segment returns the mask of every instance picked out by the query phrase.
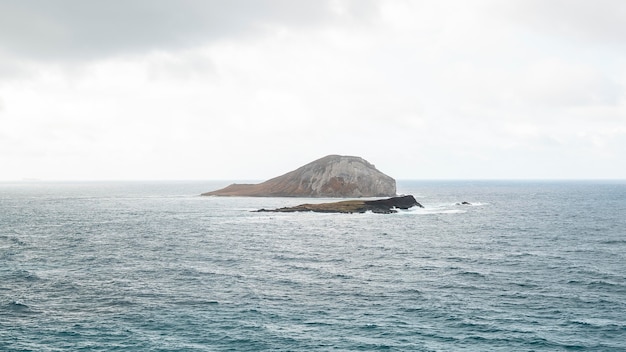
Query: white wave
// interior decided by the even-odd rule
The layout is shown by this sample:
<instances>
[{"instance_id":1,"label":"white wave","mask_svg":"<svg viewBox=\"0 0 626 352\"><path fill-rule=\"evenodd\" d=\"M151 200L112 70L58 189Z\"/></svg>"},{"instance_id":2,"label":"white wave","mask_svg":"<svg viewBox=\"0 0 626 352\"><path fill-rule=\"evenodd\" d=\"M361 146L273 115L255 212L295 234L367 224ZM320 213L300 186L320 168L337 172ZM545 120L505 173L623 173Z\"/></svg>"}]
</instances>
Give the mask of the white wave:
<instances>
[{"instance_id":1,"label":"white wave","mask_svg":"<svg viewBox=\"0 0 626 352\"><path fill-rule=\"evenodd\" d=\"M466 210L456 209L451 209L448 207L426 207L424 208L414 207L406 210L396 209L399 212L396 214L413 215L421 215L444 214L457 214L466 213Z\"/></svg>"},{"instance_id":2,"label":"white wave","mask_svg":"<svg viewBox=\"0 0 626 352\"><path fill-rule=\"evenodd\" d=\"M490 203L475 202L462 201L451 204L454 206L471 207L475 207L487 205Z\"/></svg>"}]
</instances>

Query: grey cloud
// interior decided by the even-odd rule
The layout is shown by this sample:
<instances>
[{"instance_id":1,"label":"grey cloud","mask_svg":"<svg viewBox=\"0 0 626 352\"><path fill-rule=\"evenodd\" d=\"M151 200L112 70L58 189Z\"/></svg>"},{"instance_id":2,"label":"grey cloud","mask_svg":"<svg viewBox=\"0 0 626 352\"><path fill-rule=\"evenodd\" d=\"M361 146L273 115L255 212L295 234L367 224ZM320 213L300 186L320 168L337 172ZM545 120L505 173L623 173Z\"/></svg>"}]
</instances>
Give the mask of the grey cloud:
<instances>
[{"instance_id":1,"label":"grey cloud","mask_svg":"<svg viewBox=\"0 0 626 352\"><path fill-rule=\"evenodd\" d=\"M0 49L0 77L4 80L10 79L18 77L23 77L31 75L32 73L26 66L26 64L18 58L14 56L3 55L2 51Z\"/></svg>"},{"instance_id":2,"label":"grey cloud","mask_svg":"<svg viewBox=\"0 0 626 352\"><path fill-rule=\"evenodd\" d=\"M541 32L594 43L626 43L626 36L622 35L626 32L626 2L619 0L597 0L593 1L579 0L515 0L517 1L494 2L494 7L507 17Z\"/></svg>"},{"instance_id":3,"label":"grey cloud","mask_svg":"<svg viewBox=\"0 0 626 352\"><path fill-rule=\"evenodd\" d=\"M32 60L79 60L119 54L139 53L151 50L167 50L188 47L225 38L262 33L273 25L296 26L308 26L321 24L336 20L336 13L332 11L332 0L301 1L287 0L230 0L226 1L210 0L129 0L95 1L73 0L3 0L0 4L0 50ZM346 4L359 9L372 9L373 3L348 0ZM369 11L360 11L359 16L366 16Z\"/></svg>"}]
</instances>

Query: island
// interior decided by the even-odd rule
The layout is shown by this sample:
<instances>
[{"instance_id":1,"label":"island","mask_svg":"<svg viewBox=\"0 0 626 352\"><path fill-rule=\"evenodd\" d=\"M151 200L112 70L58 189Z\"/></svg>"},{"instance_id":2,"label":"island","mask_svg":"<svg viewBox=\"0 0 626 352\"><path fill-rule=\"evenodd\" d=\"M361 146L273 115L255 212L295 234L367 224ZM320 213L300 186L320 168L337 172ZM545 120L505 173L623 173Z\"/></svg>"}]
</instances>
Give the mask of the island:
<instances>
[{"instance_id":1,"label":"island","mask_svg":"<svg viewBox=\"0 0 626 352\"><path fill-rule=\"evenodd\" d=\"M274 209L262 209L256 211L258 212L309 212L332 213L363 213L370 211L374 213L385 214L396 213L398 209L408 209L414 207L424 208L411 194L405 196L393 197L385 199L373 200L349 200L329 203L307 204L303 204L292 207L286 207Z\"/></svg>"},{"instance_id":2,"label":"island","mask_svg":"<svg viewBox=\"0 0 626 352\"><path fill-rule=\"evenodd\" d=\"M359 157L354 156L328 155L305 165L285 174L258 184L232 184L219 190L203 193L202 196L230 196L265 197L350 198L375 197L396 197L396 180L376 169L374 165Z\"/></svg>"}]
</instances>

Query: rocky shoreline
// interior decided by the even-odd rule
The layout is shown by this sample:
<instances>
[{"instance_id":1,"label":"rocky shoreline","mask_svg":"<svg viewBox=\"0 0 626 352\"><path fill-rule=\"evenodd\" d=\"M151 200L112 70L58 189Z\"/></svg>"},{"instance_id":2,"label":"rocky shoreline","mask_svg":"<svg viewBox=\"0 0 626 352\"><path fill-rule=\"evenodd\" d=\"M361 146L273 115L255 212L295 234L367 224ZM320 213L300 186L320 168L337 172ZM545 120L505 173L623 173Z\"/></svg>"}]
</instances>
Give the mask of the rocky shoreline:
<instances>
[{"instance_id":1,"label":"rocky shoreline","mask_svg":"<svg viewBox=\"0 0 626 352\"><path fill-rule=\"evenodd\" d=\"M308 212L331 213L363 213L370 211L374 213L385 214L396 213L398 209L408 209L414 207L424 208L421 204L415 200L414 196L410 195L394 197L385 199L373 200L351 200L327 203L309 204L303 204L292 207L286 207L274 209L261 209L256 212Z\"/></svg>"}]
</instances>

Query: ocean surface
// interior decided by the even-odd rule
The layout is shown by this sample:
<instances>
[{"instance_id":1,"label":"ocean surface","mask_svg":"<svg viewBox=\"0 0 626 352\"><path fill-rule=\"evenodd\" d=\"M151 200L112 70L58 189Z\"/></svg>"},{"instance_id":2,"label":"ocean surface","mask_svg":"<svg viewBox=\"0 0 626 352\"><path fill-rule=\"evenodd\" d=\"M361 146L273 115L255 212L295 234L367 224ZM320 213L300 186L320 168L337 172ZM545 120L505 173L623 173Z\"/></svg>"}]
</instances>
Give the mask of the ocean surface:
<instances>
[{"instance_id":1,"label":"ocean surface","mask_svg":"<svg viewBox=\"0 0 626 352\"><path fill-rule=\"evenodd\" d=\"M224 186L230 182L178 182L0 183L0 351L379 351L626 351L626 181L527 182L515 181L399 181L398 193L412 194L426 207L390 214L255 213L251 210L327 201L323 199L199 197L200 193ZM457 205L465 200L473 205Z\"/></svg>"}]
</instances>

